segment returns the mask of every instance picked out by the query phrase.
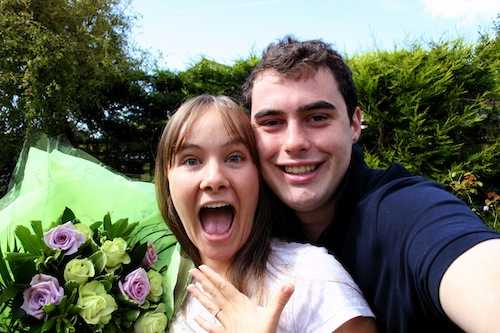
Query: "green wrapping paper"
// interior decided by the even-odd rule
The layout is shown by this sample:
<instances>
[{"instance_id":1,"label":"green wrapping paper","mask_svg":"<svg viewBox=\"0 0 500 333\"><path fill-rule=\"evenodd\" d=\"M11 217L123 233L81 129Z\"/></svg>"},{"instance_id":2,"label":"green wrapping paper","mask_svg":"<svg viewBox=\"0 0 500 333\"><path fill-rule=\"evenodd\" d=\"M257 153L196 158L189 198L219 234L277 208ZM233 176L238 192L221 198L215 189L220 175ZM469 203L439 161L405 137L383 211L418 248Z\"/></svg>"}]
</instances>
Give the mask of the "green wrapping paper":
<instances>
[{"instance_id":1,"label":"green wrapping paper","mask_svg":"<svg viewBox=\"0 0 500 333\"><path fill-rule=\"evenodd\" d=\"M0 201L0 247L3 253L14 247L15 238L14 231L19 224L30 228L31 220L41 220L45 231L59 217L65 207L69 207L82 223L90 224L103 218L109 212L113 221L123 218L128 218L130 222L140 221L135 237L141 242L152 242L159 252L156 267L163 272L165 284L164 300L167 308L167 317L171 317L174 311L174 306L183 298L188 277L186 273L192 266L191 262L182 256L180 247L163 220L157 206L153 183L132 180L107 168L85 152L63 144L58 140L40 136L36 140L26 144L15 169L9 192Z\"/></svg>"}]
</instances>

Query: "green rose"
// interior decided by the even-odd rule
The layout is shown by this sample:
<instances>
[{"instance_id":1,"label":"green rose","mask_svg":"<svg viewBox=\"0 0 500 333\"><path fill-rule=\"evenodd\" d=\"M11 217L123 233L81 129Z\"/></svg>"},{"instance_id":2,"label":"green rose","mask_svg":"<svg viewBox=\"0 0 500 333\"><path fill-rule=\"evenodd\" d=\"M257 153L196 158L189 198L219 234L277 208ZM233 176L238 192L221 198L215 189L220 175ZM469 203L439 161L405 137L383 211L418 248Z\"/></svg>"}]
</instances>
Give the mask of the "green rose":
<instances>
[{"instance_id":1,"label":"green rose","mask_svg":"<svg viewBox=\"0 0 500 333\"><path fill-rule=\"evenodd\" d=\"M87 282L90 277L94 277L95 273L94 267L92 263L89 259L71 259L66 265L64 271L64 277L65 281L74 281L80 284Z\"/></svg>"},{"instance_id":2,"label":"green rose","mask_svg":"<svg viewBox=\"0 0 500 333\"><path fill-rule=\"evenodd\" d=\"M106 258L106 268L114 268L121 264L127 264L131 262L129 255L126 253L127 245L126 241L121 238L116 238L111 241L107 240L103 243L101 249L104 254Z\"/></svg>"},{"instance_id":3,"label":"green rose","mask_svg":"<svg viewBox=\"0 0 500 333\"><path fill-rule=\"evenodd\" d=\"M150 292L147 298L154 302L158 302L163 292L162 283L162 278L161 274L156 271L150 269L147 273L150 285Z\"/></svg>"},{"instance_id":4,"label":"green rose","mask_svg":"<svg viewBox=\"0 0 500 333\"><path fill-rule=\"evenodd\" d=\"M161 312L146 312L135 322L134 327L134 333L163 333L166 328L168 320L165 314Z\"/></svg>"},{"instance_id":5,"label":"green rose","mask_svg":"<svg viewBox=\"0 0 500 333\"><path fill-rule=\"evenodd\" d=\"M88 225L82 223L78 223L73 226L77 229L77 230L85 236L85 240L91 239L93 234L92 231Z\"/></svg>"},{"instance_id":6,"label":"green rose","mask_svg":"<svg viewBox=\"0 0 500 333\"><path fill-rule=\"evenodd\" d=\"M105 325L110 321L112 312L114 312L118 307L113 297L106 293L104 286L99 281L92 281L81 286L79 290L79 297L77 304L81 309L79 314L84 319L86 323L93 325Z\"/></svg>"}]
</instances>

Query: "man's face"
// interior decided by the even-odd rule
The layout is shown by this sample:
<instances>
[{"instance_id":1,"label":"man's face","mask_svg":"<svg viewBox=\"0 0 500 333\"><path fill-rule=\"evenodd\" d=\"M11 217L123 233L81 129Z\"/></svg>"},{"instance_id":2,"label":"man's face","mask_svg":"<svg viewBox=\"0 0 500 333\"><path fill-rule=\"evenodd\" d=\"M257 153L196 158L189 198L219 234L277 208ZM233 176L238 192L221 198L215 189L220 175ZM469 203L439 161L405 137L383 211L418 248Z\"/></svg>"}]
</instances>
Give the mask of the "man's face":
<instances>
[{"instance_id":1,"label":"man's face","mask_svg":"<svg viewBox=\"0 0 500 333\"><path fill-rule=\"evenodd\" d=\"M267 70L258 75L254 82L252 94L251 120L255 131L262 170L265 180L282 201L297 212L299 216L303 213L317 212L321 214L322 209L327 209L332 200L333 195L347 170L351 156L352 144L358 140L360 133L361 112L357 109L350 123L344 99L338 88L338 84L328 68L320 68L313 74L296 80L282 76L273 70Z\"/></svg>"}]
</instances>

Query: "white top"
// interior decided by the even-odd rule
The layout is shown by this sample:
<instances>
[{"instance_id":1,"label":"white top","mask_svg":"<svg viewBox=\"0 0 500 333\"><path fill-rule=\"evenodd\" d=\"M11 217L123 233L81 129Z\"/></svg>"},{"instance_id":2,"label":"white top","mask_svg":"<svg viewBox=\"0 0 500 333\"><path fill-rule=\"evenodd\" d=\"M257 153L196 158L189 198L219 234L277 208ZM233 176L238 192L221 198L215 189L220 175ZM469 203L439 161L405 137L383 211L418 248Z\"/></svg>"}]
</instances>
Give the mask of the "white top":
<instances>
[{"instance_id":1,"label":"white top","mask_svg":"<svg viewBox=\"0 0 500 333\"><path fill-rule=\"evenodd\" d=\"M349 320L359 316L374 317L359 288L342 266L335 258L327 253L326 249L307 244L289 243L273 240L271 244L271 253L265 278L265 289L266 295L274 295L284 282L292 282L295 287L295 291L283 311L279 322L278 333L301 332L330 333ZM210 322L218 322L195 298L188 295L181 310L174 316L169 328L169 332L206 332L193 320L198 314Z\"/></svg>"}]
</instances>

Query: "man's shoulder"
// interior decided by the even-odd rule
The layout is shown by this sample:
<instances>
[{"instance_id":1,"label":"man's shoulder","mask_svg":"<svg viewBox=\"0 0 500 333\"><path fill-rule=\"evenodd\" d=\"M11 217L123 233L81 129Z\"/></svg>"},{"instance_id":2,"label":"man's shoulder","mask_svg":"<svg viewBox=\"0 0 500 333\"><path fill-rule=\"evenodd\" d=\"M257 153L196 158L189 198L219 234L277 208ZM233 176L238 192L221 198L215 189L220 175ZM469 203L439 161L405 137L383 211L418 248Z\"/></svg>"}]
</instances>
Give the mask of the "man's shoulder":
<instances>
[{"instance_id":1,"label":"man's shoulder","mask_svg":"<svg viewBox=\"0 0 500 333\"><path fill-rule=\"evenodd\" d=\"M394 179L387 182L368 193L363 196L358 203L358 209L379 209L389 210L394 213L399 212L404 213L407 217L409 212L415 212L420 210L438 206L441 204L453 202L458 207L468 209L464 202L447 190L441 185L424 177L411 175L409 176Z\"/></svg>"}]
</instances>

